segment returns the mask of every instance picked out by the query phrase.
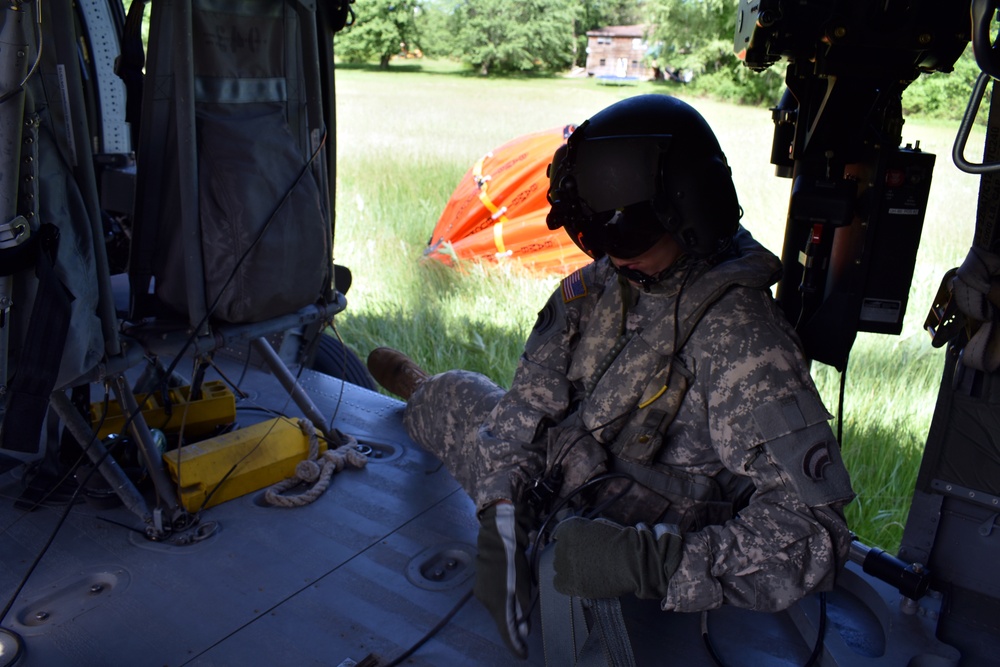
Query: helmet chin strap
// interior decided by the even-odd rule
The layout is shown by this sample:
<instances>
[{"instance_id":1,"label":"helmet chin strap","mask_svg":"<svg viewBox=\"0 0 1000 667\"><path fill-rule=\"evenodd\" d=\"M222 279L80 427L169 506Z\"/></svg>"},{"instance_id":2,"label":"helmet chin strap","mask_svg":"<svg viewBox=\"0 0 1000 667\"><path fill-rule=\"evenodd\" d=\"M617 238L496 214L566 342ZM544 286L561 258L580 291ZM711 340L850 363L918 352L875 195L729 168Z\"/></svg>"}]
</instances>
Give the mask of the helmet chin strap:
<instances>
[{"instance_id":1,"label":"helmet chin strap","mask_svg":"<svg viewBox=\"0 0 1000 667\"><path fill-rule=\"evenodd\" d=\"M672 273L674 269L674 265L654 275L650 275L638 270L625 267L620 267L612 263L616 272L621 276L630 281L642 287L644 291L648 292L652 286L658 283Z\"/></svg>"},{"instance_id":2,"label":"helmet chin strap","mask_svg":"<svg viewBox=\"0 0 1000 667\"><path fill-rule=\"evenodd\" d=\"M619 276L627 280L640 286L644 291L649 292L652 287L693 262L700 261L687 253L683 253L669 266L663 270L655 274L651 275L638 270L626 267L620 267L613 262L611 262L614 269Z\"/></svg>"}]
</instances>

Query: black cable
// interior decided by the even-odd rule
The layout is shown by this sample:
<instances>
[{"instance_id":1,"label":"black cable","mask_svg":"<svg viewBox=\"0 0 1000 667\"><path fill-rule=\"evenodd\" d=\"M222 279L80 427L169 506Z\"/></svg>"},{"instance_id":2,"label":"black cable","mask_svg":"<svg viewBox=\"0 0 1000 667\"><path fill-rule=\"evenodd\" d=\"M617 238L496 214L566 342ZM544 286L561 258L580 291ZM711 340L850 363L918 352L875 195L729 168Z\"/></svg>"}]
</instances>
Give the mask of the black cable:
<instances>
[{"instance_id":1,"label":"black cable","mask_svg":"<svg viewBox=\"0 0 1000 667\"><path fill-rule=\"evenodd\" d=\"M201 513L206 507L211 498L245 460L260 448L263 443L276 425L276 422L269 427L267 431L250 450L231 466L223 476L213 487L205 497L200 506L194 514L199 517ZM326 442L330 445L331 444L325 433L318 432L313 424L316 437ZM278 417L292 422L291 418L284 415L282 411L273 411ZM304 366L300 365L295 378L297 383L301 376L304 370ZM346 346L342 346L345 352L345 369L346 367ZM178 453L178 472L180 469L180 462ZM291 397L286 397L286 405L291 399ZM331 426L329 430L332 432L332 425L333 417L331 417ZM344 443L331 443L339 446ZM342 401L338 400L337 405L339 406ZM343 385L340 390L343 392Z\"/></svg>"},{"instance_id":2,"label":"black cable","mask_svg":"<svg viewBox=\"0 0 1000 667\"><path fill-rule=\"evenodd\" d=\"M442 629L447 624L472 596L473 592L470 588L456 604L441 620L413 645L403 653L381 667L396 667L408 658Z\"/></svg>"},{"instance_id":3,"label":"black cable","mask_svg":"<svg viewBox=\"0 0 1000 667\"><path fill-rule=\"evenodd\" d=\"M606 473L597 476L579 485L565 496L561 498L543 520L539 527L534 541L533 548L537 546L547 531L549 523L569 504L572 499L591 487L615 479L623 479L630 482L629 487L614 496L616 500L626 492L631 485L636 483L632 477L624 473ZM593 518L593 512L587 513L588 518Z\"/></svg>"},{"instance_id":4,"label":"black cable","mask_svg":"<svg viewBox=\"0 0 1000 667\"><path fill-rule=\"evenodd\" d=\"M270 434L277 424L277 420L272 422L268 429L258 440L254 446L235 462L232 465L222 477L209 491L205 496L197 510L194 513L197 518L204 510L211 499L214 495L244 461L255 452L257 451ZM178 469L179 471L181 462L178 454Z\"/></svg>"},{"instance_id":5,"label":"black cable","mask_svg":"<svg viewBox=\"0 0 1000 667\"><path fill-rule=\"evenodd\" d=\"M0 104L4 103L20 94L24 93L24 87L37 70L41 61L44 43L44 35L41 26L41 12L40 7L37 7L37 16L33 26L33 34L37 43L37 47L34 60L20 83L12 89L3 93L0 96Z\"/></svg>"},{"instance_id":6,"label":"black cable","mask_svg":"<svg viewBox=\"0 0 1000 667\"><path fill-rule=\"evenodd\" d=\"M193 343L218 306L222 298L242 264L259 243L289 199L310 169L327 142L327 135L325 131L319 143L296 178L265 222L256 236L243 253L237 260L212 303L196 326L192 328L192 332L168 367L164 375L169 378L177 366L182 356Z\"/></svg>"},{"instance_id":7,"label":"black cable","mask_svg":"<svg viewBox=\"0 0 1000 667\"><path fill-rule=\"evenodd\" d=\"M164 378L170 378L186 352L192 345L220 302L227 289L234 279L239 268L249 255L259 243L276 218L309 170L326 144L327 135L325 131L318 145L296 178L285 193L255 237L237 260L213 301L174 357L164 372ZM220 481L206 496L196 514L201 512L210 498L223 482L227 480L241 462L261 445L259 441L255 447L230 468ZM141 411L141 405L129 417L126 424L130 424ZM161 501L158 493L157 502ZM178 453L178 467L180 462Z\"/></svg>"},{"instance_id":8,"label":"black cable","mask_svg":"<svg viewBox=\"0 0 1000 667\"><path fill-rule=\"evenodd\" d=\"M622 498L636 482L631 476L623 473L607 473L595 477L580 485L558 501L555 506L547 515L538 529L534 538L529 546L530 562L529 570L534 588L526 615L530 616L540 599L539 582L538 575L540 552L540 545L548 530L548 525L569 503L573 498L592 486L610 481L614 479L622 479L629 482L624 488L609 499L605 501L589 512L584 514L585 518L592 519L605 509Z\"/></svg>"},{"instance_id":9,"label":"black cable","mask_svg":"<svg viewBox=\"0 0 1000 667\"><path fill-rule=\"evenodd\" d=\"M12 593L6 604L0 613L0 623L4 620L29 579L51 546L68 516L73 506L78 495L83 487L82 482L77 488L63 510L61 515L56 525L52 531L48 539L33 561Z\"/></svg>"},{"instance_id":10,"label":"black cable","mask_svg":"<svg viewBox=\"0 0 1000 667\"><path fill-rule=\"evenodd\" d=\"M824 642L826 628L827 614L827 600L825 591L819 594L820 606L819 622L817 630L817 638L812 653L804 667L813 667L816 663L822 653Z\"/></svg>"},{"instance_id":11,"label":"black cable","mask_svg":"<svg viewBox=\"0 0 1000 667\"><path fill-rule=\"evenodd\" d=\"M531 558L530 571L533 581L537 585L538 560L540 556L540 545L546 534L550 523L573 499L591 487L615 479L624 479L630 483L610 500L617 502L636 482L632 477L623 473L605 473L583 483L561 498L543 520L536 533L535 537L530 545ZM537 599L536 595L528 609L533 608ZM593 518L594 513L588 513L587 518ZM601 505L598 509L603 509L606 503Z\"/></svg>"},{"instance_id":12,"label":"black cable","mask_svg":"<svg viewBox=\"0 0 1000 667\"><path fill-rule=\"evenodd\" d=\"M331 319L328 326L334 333L337 339L341 343L342 359L340 392L335 403L335 407L328 421L327 431L332 433L335 419L343 402L344 386L346 382L348 358L348 348L336 327L333 319ZM322 327L318 336L324 335Z\"/></svg>"},{"instance_id":13,"label":"black cable","mask_svg":"<svg viewBox=\"0 0 1000 667\"><path fill-rule=\"evenodd\" d=\"M679 304L685 287L694 273L694 263L684 262L674 270L683 268L684 272L681 278L673 305L671 356L668 362L666 378L664 388L668 387L672 375L673 361L679 350L673 349L677 344L679 336ZM572 448L587 435L592 435L598 431L603 429L620 420L630 417L640 409L642 403L638 402L633 407L608 421L582 433L569 443L565 445L556 455L552 467L560 465ZM622 329L624 329L626 312L625 307L625 294L622 295L623 305Z\"/></svg>"},{"instance_id":14,"label":"black cable","mask_svg":"<svg viewBox=\"0 0 1000 667\"><path fill-rule=\"evenodd\" d=\"M110 454L111 450L109 447L103 454L98 461L94 462L92 468L84 478L78 482L78 486L66 504L58 521L46 542L38 553L14 590L4 607L0 612L0 624L4 620L33 573L48 551L69 515L79 495L94 474L98 471L100 466ZM87 452L97 441L97 434L100 429L101 422L92 434L90 442L84 447L80 458L75 465L78 468ZM15 521L5 528L4 532L31 511L26 509Z\"/></svg>"},{"instance_id":15,"label":"black cable","mask_svg":"<svg viewBox=\"0 0 1000 667\"><path fill-rule=\"evenodd\" d=\"M167 368L165 378L170 377L186 351L194 342L202 328L214 312L227 288L235 277L236 272L270 227L279 211L283 208L326 144L327 135L325 131L320 142L299 174L244 253L240 256L212 304ZM35 558L0 614L0 623L6 617L18 596L34 571L42 560L64 524L77 498L85 485L110 453L109 448L84 479L80 481L47 541ZM142 410L141 406L137 406L136 410L129 414L123 426L124 433ZM25 81L33 74L40 58L40 48L39 55L26 76ZM20 87L5 94L0 99L0 103L20 91ZM84 449L84 455L97 439L96 429L91 440ZM205 503L218 487L218 485L206 496ZM157 504L161 500L157 493ZM232 472L232 468L223 480Z\"/></svg>"},{"instance_id":16,"label":"black cable","mask_svg":"<svg viewBox=\"0 0 1000 667\"><path fill-rule=\"evenodd\" d=\"M838 402L837 427L837 443L843 448L844 408L846 383L846 377L849 357L845 362L844 370L841 373L840 380Z\"/></svg>"},{"instance_id":17,"label":"black cable","mask_svg":"<svg viewBox=\"0 0 1000 667\"><path fill-rule=\"evenodd\" d=\"M552 463L551 467L553 470L556 466L560 466L572 449L574 447L587 436L592 436L597 432L609 426L622 419L628 418L638 410L638 406L634 406L627 411L611 419L590 429L583 430L571 441L563 444L561 448L556 454Z\"/></svg>"},{"instance_id":18,"label":"black cable","mask_svg":"<svg viewBox=\"0 0 1000 667\"><path fill-rule=\"evenodd\" d=\"M245 392L240 389L246 377L249 368L252 351L252 341L247 341L246 355L242 365L240 377L236 382L234 389L237 389L242 396Z\"/></svg>"},{"instance_id":19,"label":"black cable","mask_svg":"<svg viewBox=\"0 0 1000 667\"><path fill-rule=\"evenodd\" d=\"M6 532L26 516L43 505L55 491L72 477L86 458L88 449L96 440L96 435L102 427L106 417L110 398L105 384L105 391L102 414L89 444L81 448L80 454L76 461L69 465L65 474L55 482L47 492L25 509L11 522L3 528L1 532Z\"/></svg>"},{"instance_id":20,"label":"black cable","mask_svg":"<svg viewBox=\"0 0 1000 667\"><path fill-rule=\"evenodd\" d=\"M825 591L818 594L820 606L816 640L810 655L802 667L814 667L823 651L827 616L827 601ZM717 667L727 667L714 648L708 632L707 621L708 611L702 613L701 628L703 641L707 651L712 660Z\"/></svg>"}]
</instances>

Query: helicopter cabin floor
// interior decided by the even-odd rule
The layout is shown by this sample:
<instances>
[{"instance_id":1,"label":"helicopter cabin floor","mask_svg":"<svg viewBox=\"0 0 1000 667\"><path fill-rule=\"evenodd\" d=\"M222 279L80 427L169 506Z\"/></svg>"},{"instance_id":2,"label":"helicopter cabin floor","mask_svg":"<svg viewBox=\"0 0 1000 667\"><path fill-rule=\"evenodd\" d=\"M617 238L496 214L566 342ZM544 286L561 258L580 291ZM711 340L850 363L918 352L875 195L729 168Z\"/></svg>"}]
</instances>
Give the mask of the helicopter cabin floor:
<instances>
[{"instance_id":1,"label":"helicopter cabin floor","mask_svg":"<svg viewBox=\"0 0 1000 667\"><path fill-rule=\"evenodd\" d=\"M0 595L6 605L40 553L45 552L1 624L23 638L23 653L16 664L28 666L132 667L193 665L350 666L373 655L375 665L387 665L421 640L457 606L459 611L401 664L431 667L545 665L539 608L534 609L527 662L515 660L502 643L487 611L469 594L473 581L477 524L471 500L438 461L407 438L401 422L402 402L312 371L302 371L300 382L324 416L373 451L365 468L340 470L316 502L297 508L274 508L263 501L263 490L203 510L191 544L180 546L146 539L141 520L121 506L106 509L76 502L57 531L64 507L45 506L27 513L16 505L23 488L21 466L0 476ZM769 615L726 608L709 614L706 627L726 665L802 665L808 660L817 623L817 600L807 599L787 613ZM704 646L700 614L662 614L655 601L622 600L638 664L715 665ZM880 624L847 602L831 606L831 623L840 633L829 632L823 664L879 664L877 653L887 654L885 637L867 629ZM275 379L266 373L240 364L224 369L228 377L247 376L241 384L248 397L237 401L237 422L246 426L270 417L268 410L296 417L301 414ZM847 663L836 658L836 649L859 660Z\"/></svg>"}]
</instances>

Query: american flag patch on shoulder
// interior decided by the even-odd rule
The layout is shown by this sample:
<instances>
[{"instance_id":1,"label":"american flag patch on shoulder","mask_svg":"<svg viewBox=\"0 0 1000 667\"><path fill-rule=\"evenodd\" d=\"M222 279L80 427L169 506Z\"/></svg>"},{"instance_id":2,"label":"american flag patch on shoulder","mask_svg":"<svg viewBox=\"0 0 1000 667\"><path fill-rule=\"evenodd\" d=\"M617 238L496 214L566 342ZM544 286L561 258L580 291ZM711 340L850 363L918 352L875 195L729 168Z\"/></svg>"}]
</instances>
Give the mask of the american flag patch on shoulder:
<instances>
[{"instance_id":1,"label":"american flag patch on shoulder","mask_svg":"<svg viewBox=\"0 0 1000 667\"><path fill-rule=\"evenodd\" d=\"M587 288L584 281L581 268L573 273L562 280L561 286L564 303L567 303L573 300L587 295Z\"/></svg>"}]
</instances>

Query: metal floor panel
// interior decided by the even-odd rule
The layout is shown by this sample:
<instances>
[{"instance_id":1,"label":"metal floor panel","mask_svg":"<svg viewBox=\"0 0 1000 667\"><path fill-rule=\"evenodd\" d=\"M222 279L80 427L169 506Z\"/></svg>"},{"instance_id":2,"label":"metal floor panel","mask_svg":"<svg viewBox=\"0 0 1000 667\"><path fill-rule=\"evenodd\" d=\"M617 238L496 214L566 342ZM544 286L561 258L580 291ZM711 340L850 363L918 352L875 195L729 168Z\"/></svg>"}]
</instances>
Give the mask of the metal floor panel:
<instances>
[{"instance_id":1,"label":"metal floor panel","mask_svg":"<svg viewBox=\"0 0 1000 667\"><path fill-rule=\"evenodd\" d=\"M436 624L470 588L476 529L473 504L436 460L409 441L401 427L401 402L316 374L302 379L324 415L336 415L335 426L373 447L378 455L363 469L337 472L328 490L314 504L290 509L263 506L257 492L205 510L201 524L218 523L218 532L201 543L180 547L148 542L143 535L101 518L141 528L140 522L125 509L99 510L85 504L76 505L3 623L25 637L26 649L21 665L150 666L194 664L215 665L333 665L374 652L388 658L399 654ZM25 516L11 504L22 488L14 472L0 478L0 525L6 528L0 548L0 591L9 596L58 522L59 508L42 508ZM459 616L419 653L413 664L507 664L511 661L484 609L471 600ZM281 389L268 377L252 377L250 400L240 402L237 419L262 419L246 404L298 414ZM448 570L446 582L425 579L418 566L443 550L459 562Z\"/></svg>"},{"instance_id":2,"label":"metal floor panel","mask_svg":"<svg viewBox=\"0 0 1000 667\"><path fill-rule=\"evenodd\" d=\"M192 665L252 664L254 659L265 656L267 665L339 665L350 659L358 662L371 653L385 661L394 659L418 641L456 606L471 588L473 547L477 528L468 498L459 491L333 572L193 661ZM499 666L517 664L501 643L488 613L474 600L468 600L456 617L407 661L406 665L466 665ZM432 561L441 553L469 557L455 567L449 580L439 584L420 576L420 565ZM540 644L533 653L541 658Z\"/></svg>"},{"instance_id":3,"label":"metal floor panel","mask_svg":"<svg viewBox=\"0 0 1000 667\"><path fill-rule=\"evenodd\" d=\"M25 667L306 666L348 667L373 654L382 666L403 654L448 615L472 589L477 524L473 503L438 462L404 435L401 402L307 371L301 381L322 413L333 418L333 425L374 449L365 468L336 472L328 490L311 505L290 509L265 506L259 491L209 508L201 516L201 526L218 525L218 531L189 547L152 543L140 532L141 522L124 508L99 510L87 504L76 504L3 622L22 636L27 648L18 664ZM932 639L937 600L926 598L917 614L902 615L893 589L863 576L851 565L831 599L830 623L820 667L899 664L953 665L953 649ZM810 597L786 612L770 615L725 608L710 613L707 626L727 667L764 664L796 667L807 660L817 625L817 600ZM402 664L419 667L544 665L539 609L534 610L528 662L516 661L506 650L489 615L478 601L470 598L454 617ZM638 664L715 665L702 642L699 614L662 614L655 601L622 600ZM26 514L13 505L22 488L17 469L0 476L0 593L5 604L56 528L62 510L48 506ZM268 410L299 417L299 411L272 377L249 368L243 385L251 396L238 402L237 420L245 425L270 417ZM223 371L238 378L242 369Z\"/></svg>"}]
</instances>

